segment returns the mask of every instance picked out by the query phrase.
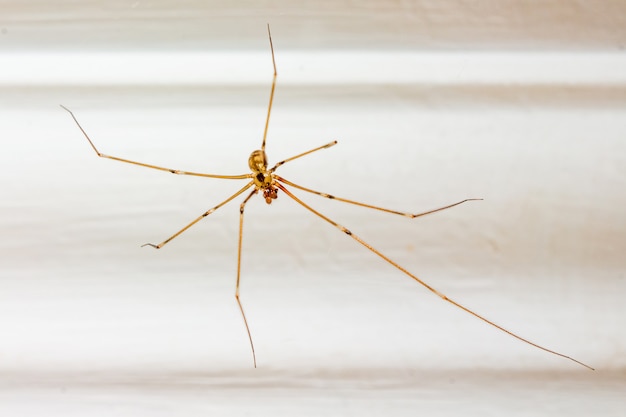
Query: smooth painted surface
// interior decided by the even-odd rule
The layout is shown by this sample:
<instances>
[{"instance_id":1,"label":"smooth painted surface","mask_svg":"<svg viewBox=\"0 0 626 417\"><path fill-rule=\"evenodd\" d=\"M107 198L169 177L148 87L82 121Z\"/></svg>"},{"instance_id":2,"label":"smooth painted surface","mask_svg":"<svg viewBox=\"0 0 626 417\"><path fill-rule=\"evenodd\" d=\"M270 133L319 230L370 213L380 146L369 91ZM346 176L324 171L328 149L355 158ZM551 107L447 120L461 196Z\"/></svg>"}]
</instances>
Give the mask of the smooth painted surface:
<instances>
[{"instance_id":1,"label":"smooth painted surface","mask_svg":"<svg viewBox=\"0 0 626 417\"><path fill-rule=\"evenodd\" d=\"M529 51L513 53L526 32L512 29L519 42L501 42L501 52L473 37L474 50L489 46L491 53L380 51L367 41L343 54L320 48L307 57L307 49L338 33L324 29L325 15L314 17L307 47L299 52L292 29L306 27L306 20L272 24L279 74L267 148L271 163L336 139L339 145L280 167L279 174L299 184L339 196L401 210L424 211L468 197L486 199L413 221L301 193L297 194L445 294L523 336L597 367L595 373L519 342L440 299L282 194L270 207L257 197L246 209L241 293L254 337L259 367L253 370L247 339L234 297L239 201L222 208L160 250L138 247L148 241L158 243L244 185L236 182L181 177L97 158L61 104L71 108L103 153L179 169L232 174L246 173L248 154L260 145L272 72L262 18L241 20L241 28L260 19L254 36L232 36L238 27L211 24L179 45L218 44L211 31L228 26L225 45L244 45L229 52L194 46L192 55L163 46L164 72L148 58L158 46L145 25L113 20L96 8L91 10L117 50L105 50L102 31L86 31L79 47L73 46L57 21L42 45L54 44L59 53L35 49L28 36L9 38L26 26L32 34L46 27L23 22L50 11L34 2L32 10L21 9L0 25L5 73L0 76L0 164L4 173L0 178L0 415L201 415L205 414L332 415L498 414L513 415L620 415L626 405L624 317L626 222L623 211L626 201L626 96L623 52L600 36L583 48L554 46L561 37L558 25L546 45L528 32ZM391 18L374 12L345 24L354 39L415 39L405 25L389 26L402 14L400 5ZM61 74L64 58L92 45L83 82ZM126 62L117 49L121 33L132 33L133 60ZM170 64L188 56L203 57L186 66L211 62L206 72ZM524 2L514 2L500 12L510 20L520 17ZM167 16L168 9L136 2L135 9ZM387 23L363 36L361 29L369 18ZM15 61L25 50L33 60L21 71ZM86 23L66 16L70 32ZM616 11L594 19L620 21ZM123 80L123 63L131 64L130 80ZM456 46L471 41L458 35ZM608 24L607 34L621 30Z\"/></svg>"}]
</instances>

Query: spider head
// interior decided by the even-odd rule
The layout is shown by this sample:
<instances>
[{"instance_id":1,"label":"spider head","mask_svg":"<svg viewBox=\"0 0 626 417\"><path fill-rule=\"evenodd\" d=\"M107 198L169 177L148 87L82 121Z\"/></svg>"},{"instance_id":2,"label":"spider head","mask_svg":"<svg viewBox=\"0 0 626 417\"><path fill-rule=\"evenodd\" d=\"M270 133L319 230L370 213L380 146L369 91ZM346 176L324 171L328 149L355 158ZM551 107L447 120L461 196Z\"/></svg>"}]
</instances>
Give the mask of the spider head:
<instances>
[{"instance_id":1,"label":"spider head","mask_svg":"<svg viewBox=\"0 0 626 417\"><path fill-rule=\"evenodd\" d=\"M270 185L263 190L263 195L267 204L271 204L273 199L277 199L277 193L278 189L275 187Z\"/></svg>"}]
</instances>

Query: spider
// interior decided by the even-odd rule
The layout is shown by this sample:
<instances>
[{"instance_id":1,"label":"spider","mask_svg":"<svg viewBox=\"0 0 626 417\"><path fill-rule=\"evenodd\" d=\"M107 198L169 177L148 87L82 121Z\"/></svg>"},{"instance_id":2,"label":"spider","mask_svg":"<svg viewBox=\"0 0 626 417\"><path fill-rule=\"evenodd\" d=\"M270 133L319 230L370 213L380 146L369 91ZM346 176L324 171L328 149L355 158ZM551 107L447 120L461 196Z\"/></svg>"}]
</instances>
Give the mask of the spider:
<instances>
[{"instance_id":1,"label":"spider","mask_svg":"<svg viewBox=\"0 0 626 417\"><path fill-rule=\"evenodd\" d=\"M519 340L534 347L569 360L592 370L592 367L564 354L546 348L520 336L476 313L470 309L448 297L388 257L345 227L305 203L292 193L288 186L329 199L410 218L415 218L442 211L470 201L483 200L479 198L469 198L441 207L419 213L412 213L393 210L334 196L296 184L276 174L277 169L284 164L310 154L336 145L338 141L333 141L281 161L269 168L265 149L268 129L277 79L277 71L269 23L267 27L274 72L261 148L252 152L248 160L248 165L251 172L239 175L226 175L192 172L158 166L103 154L96 147L73 113L63 105L60 106L68 112L92 148L99 157L167 172L177 175L183 175L232 180L248 180L244 186L228 198L206 211L181 229L158 244L146 243L142 247L148 246L159 250L198 222L239 196L249 191L240 205L236 286L235 298L242 316L251 349L254 367L257 367L256 355L252 336L240 298L240 279L244 213L247 202L256 195L261 193L267 204L271 204L281 192L312 213L333 226L445 301Z\"/></svg>"}]
</instances>

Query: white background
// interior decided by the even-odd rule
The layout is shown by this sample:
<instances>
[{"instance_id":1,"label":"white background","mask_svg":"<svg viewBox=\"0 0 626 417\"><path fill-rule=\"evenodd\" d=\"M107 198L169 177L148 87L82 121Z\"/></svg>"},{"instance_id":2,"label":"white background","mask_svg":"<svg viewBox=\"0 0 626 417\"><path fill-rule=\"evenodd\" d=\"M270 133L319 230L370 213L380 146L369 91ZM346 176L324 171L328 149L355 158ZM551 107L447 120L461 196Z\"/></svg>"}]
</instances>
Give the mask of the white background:
<instances>
[{"instance_id":1,"label":"white background","mask_svg":"<svg viewBox=\"0 0 626 417\"><path fill-rule=\"evenodd\" d=\"M5 415L272 415L621 415L626 406L625 266L626 207L626 8L622 2L384 2L236 2L2 2L0 21L0 232L0 414ZM414 220L295 193L445 294L526 338L595 366L596 372L528 346L445 302L282 194L270 207L257 197L246 208L241 295L255 341L259 368L253 369L246 333L234 298L239 197L158 251L139 245L159 242L237 190L243 183L173 175L98 158L60 103L72 109L102 153L179 169L228 174L246 173L249 153L261 145L272 71L265 24L271 24L279 75L267 146L271 163L336 139L340 144L281 167L280 175L310 188L393 209L420 212L472 196L486 199Z\"/></svg>"}]
</instances>

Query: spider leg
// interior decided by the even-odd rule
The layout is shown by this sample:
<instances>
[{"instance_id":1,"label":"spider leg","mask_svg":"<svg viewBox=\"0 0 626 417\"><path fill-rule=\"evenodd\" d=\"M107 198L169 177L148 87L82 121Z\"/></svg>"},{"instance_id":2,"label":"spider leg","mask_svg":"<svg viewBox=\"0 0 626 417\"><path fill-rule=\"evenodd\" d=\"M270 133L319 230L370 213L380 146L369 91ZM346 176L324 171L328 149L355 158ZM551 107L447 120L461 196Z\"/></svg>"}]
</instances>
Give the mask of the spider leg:
<instances>
[{"instance_id":1,"label":"spider leg","mask_svg":"<svg viewBox=\"0 0 626 417\"><path fill-rule=\"evenodd\" d=\"M141 247L150 246L154 248L159 249L181 234L195 224L212 213L244 192L252 186L255 182L250 182L238 191L217 205L212 208L208 210L198 217L174 234L162 242L157 245L150 243L143 244Z\"/></svg>"},{"instance_id":2,"label":"spider leg","mask_svg":"<svg viewBox=\"0 0 626 417\"><path fill-rule=\"evenodd\" d=\"M277 168L285 163L304 156L317 151L320 150L329 148L337 144L338 143L337 141L333 141L324 145L310 150L294 156L281 161L275 164L268 172L273 173Z\"/></svg>"},{"instance_id":3,"label":"spider leg","mask_svg":"<svg viewBox=\"0 0 626 417\"><path fill-rule=\"evenodd\" d=\"M272 58L273 67L274 69L273 78L268 108L266 121L265 125L262 145L261 150L265 151L266 139L268 130L270 115L272 107L277 77L277 73L273 46L269 23L267 26Z\"/></svg>"},{"instance_id":4,"label":"spider leg","mask_svg":"<svg viewBox=\"0 0 626 417\"><path fill-rule=\"evenodd\" d=\"M480 201L484 199L480 198L475 198L465 199L461 201L421 213L414 213L402 212L362 203L338 197L317 191L298 185L275 174L275 178L283 183L307 192L318 195L322 197L355 205L368 208L412 218L424 216L430 214L448 209L469 201Z\"/></svg>"},{"instance_id":5,"label":"spider leg","mask_svg":"<svg viewBox=\"0 0 626 417\"><path fill-rule=\"evenodd\" d=\"M256 358L255 351L251 334L247 320L240 299L240 282L241 260L242 248L243 228L244 212L245 206L249 199L259 191L255 188L240 205L239 237L238 242L237 274L235 297L239 307L245 325L251 348L253 357L254 366L256 369Z\"/></svg>"},{"instance_id":6,"label":"spider leg","mask_svg":"<svg viewBox=\"0 0 626 417\"><path fill-rule=\"evenodd\" d=\"M230 175L208 174L184 171L138 162L117 157L104 154L98 151L94 144L76 118L72 111L62 105L60 106L69 113L95 152L100 157L122 162L154 169L168 172L179 175L186 175L204 177L224 179L246 179L251 178L251 174L234 175Z\"/></svg>"},{"instance_id":7,"label":"spider leg","mask_svg":"<svg viewBox=\"0 0 626 417\"><path fill-rule=\"evenodd\" d=\"M479 319L519 340L539 349L572 361L589 369L594 370L591 366L585 364L571 357L546 348L528 340L498 325L448 297L431 286L386 256L346 228L317 211L302 201L285 188L282 184L276 182L276 186L282 190L286 194L302 206L317 216L321 218L346 234L366 248L414 280L439 297Z\"/></svg>"}]
</instances>

